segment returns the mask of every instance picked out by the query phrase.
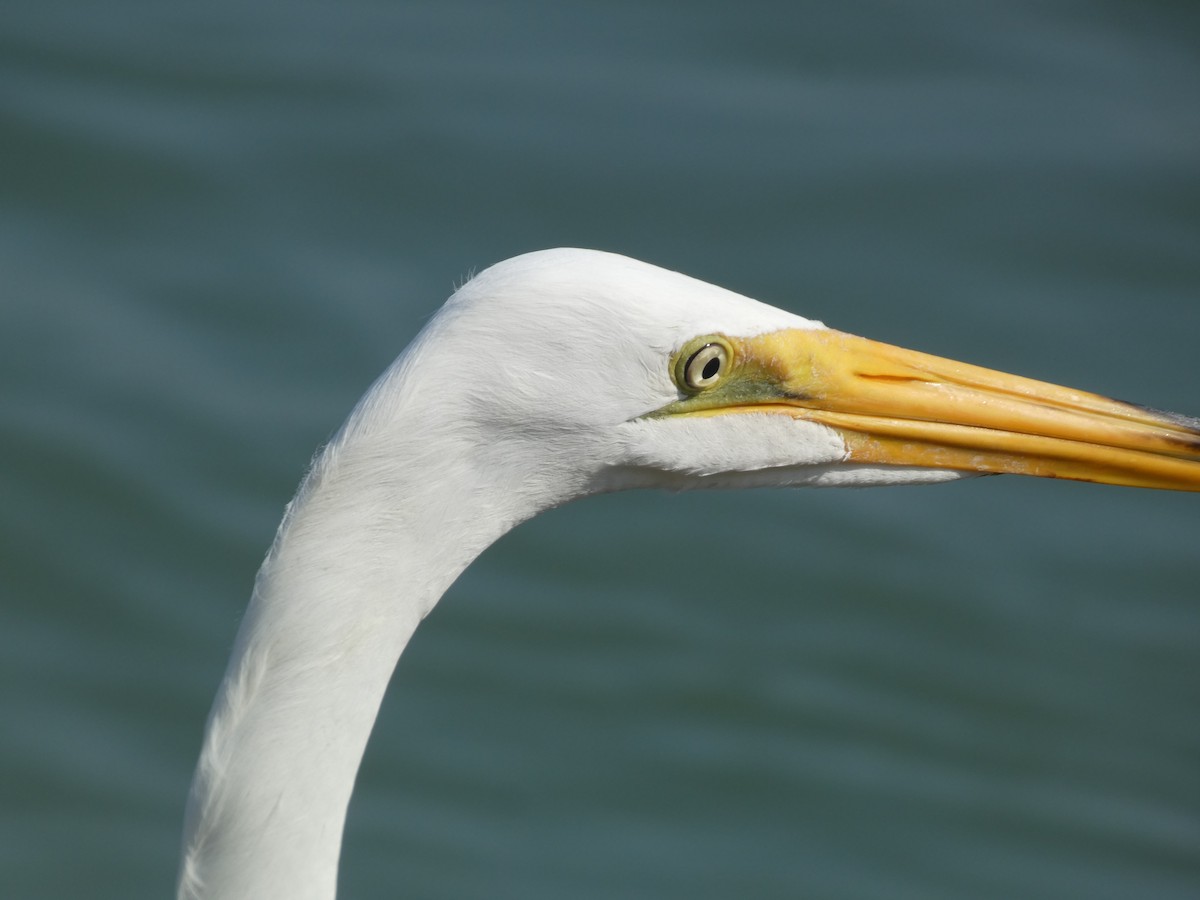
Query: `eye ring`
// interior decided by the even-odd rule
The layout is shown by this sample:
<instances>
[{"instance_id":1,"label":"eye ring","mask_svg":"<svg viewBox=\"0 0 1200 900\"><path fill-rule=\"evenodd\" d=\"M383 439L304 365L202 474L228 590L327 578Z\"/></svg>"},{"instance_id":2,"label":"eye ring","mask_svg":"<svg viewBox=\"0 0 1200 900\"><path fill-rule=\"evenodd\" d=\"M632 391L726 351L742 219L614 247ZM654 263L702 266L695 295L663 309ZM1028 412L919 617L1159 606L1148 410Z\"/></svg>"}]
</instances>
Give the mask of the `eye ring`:
<instances>
[{"instance_id":1,"label":"eye ring","mask_svg":"<svg viewBox=\"0 0 1200 900\"><path fill-rule=\"evenodd\" d=\"M709 340L691 354L682 368L683 382L687 389L697 391L709 388L722 378L729 362L729 352L723 343Z\"/></svg>"}]
</instances>

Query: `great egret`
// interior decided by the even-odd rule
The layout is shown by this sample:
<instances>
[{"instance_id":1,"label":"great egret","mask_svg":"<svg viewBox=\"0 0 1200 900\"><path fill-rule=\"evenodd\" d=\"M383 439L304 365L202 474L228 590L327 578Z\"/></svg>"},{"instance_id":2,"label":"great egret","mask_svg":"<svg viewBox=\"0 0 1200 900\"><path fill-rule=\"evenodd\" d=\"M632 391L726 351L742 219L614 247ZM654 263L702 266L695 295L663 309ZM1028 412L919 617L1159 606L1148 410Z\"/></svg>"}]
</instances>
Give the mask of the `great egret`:
<instances>
[{"instance_id":1,"label":"great egret","mask_svg":"<svg viewBox=\"0 0 1200 900\"><path fill-rule=\"evenodd\" d=\"M208 724L188 803L178 890L181 899L333 898L344 819L361 758L392 670L415 628L459 574L482 550L521 521L577 497L638 487L673 488L930 483L981 473L1013 473L1182 490L1200 490L1200 421L860 339L696 280L623 257L594 251L563 249L532 253L494 265L462 286L363 398L304 479L261 568Z\"/></svg>"}]
</instances>

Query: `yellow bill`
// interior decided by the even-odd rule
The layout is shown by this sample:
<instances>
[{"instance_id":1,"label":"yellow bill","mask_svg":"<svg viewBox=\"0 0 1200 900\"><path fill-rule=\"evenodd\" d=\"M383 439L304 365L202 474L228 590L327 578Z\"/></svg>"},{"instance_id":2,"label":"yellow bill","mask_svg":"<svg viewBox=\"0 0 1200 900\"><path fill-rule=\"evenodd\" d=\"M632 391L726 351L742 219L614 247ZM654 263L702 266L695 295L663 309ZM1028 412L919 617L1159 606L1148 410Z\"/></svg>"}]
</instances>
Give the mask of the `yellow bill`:
<instances>
[{"instance_id":1,"label":"yellow bill","mask_svg":"<svg viewBox=\"0 0 1200 900\"><path fill-rule=\"evenodd\" d=\"M1087 393L887 345L835 331L795 329L744 339L713 336L692 341L680 354L675 378L690 395L672 411L705 414L738 411L772 412L804 418L834 428L844 437L850 462L940 468L986 473L1010 473L1174 490L1200 490L1200 420L1161 412Z\"/></svg>"}]
</instances>

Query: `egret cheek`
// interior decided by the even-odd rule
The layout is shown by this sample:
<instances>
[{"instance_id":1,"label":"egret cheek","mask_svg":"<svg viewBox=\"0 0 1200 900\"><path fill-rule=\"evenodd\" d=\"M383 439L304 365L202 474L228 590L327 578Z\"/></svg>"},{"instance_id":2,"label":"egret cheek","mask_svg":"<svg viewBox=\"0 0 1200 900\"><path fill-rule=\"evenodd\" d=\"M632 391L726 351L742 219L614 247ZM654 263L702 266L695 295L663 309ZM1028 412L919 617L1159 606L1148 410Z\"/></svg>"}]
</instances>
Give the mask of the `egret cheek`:
<instances>
[{"instance_id":1,"label":"egret cheek","mask_svg":"<svg viewBox=\"0 0 1200 900\"><path fill-rule=\"evenodd\" d=\"M638 419L621 425L623 444L622 464L630 467L697 476L756 471L767 469L827 465L844 461L849 454L843 439L837 431L821 424L791 417L761 413L732 412L716 415Z\"/></svg>"}]
</instances>

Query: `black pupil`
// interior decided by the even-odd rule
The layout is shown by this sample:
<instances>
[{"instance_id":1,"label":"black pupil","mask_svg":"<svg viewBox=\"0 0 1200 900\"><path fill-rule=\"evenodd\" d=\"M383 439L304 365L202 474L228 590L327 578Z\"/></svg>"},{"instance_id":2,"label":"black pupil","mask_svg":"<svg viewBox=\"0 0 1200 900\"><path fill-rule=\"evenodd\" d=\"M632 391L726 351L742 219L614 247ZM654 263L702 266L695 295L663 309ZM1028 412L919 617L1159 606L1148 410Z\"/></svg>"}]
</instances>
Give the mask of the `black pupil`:
<instances>
[{"instance_id":1,"label":"black pupil","mask_svg":"<svg viewBox=\"0 0 1200 900\"><path fill-rule=\"evenodd\" d=\"M718 357L713 357L705 364L702 370L702 378L706 380L714 377L719 372L720 366L720 361Z\"/></svg>"}]
</instances>

